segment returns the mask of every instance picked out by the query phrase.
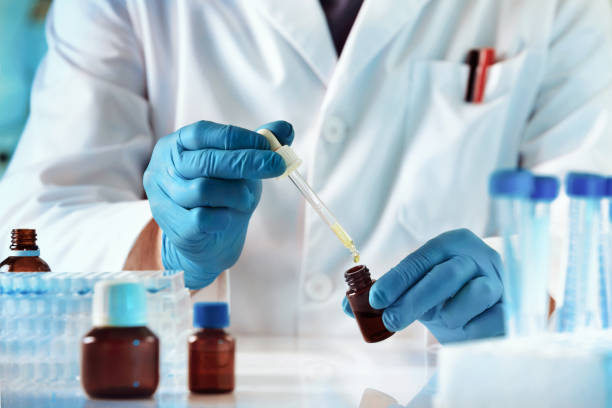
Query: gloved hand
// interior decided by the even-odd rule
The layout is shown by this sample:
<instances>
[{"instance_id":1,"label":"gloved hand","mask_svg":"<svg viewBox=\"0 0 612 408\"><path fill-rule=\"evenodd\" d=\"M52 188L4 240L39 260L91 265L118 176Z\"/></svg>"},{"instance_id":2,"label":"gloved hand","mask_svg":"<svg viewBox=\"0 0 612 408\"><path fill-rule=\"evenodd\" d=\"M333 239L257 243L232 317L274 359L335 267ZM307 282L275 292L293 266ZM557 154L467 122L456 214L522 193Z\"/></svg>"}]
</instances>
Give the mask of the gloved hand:
<instances>
[{"instance_id":1,"label":"gloved hand","mask_svg":"<svg viewBox=\"0 0 612 408\"><path fill-rule=\"evenodd\" d=\"M281 156L271 151L269 144L265 137L255 132L238 127L201 121L185 127L159 140L155 147L149 164L144 174L143 181L153 216L163 232L161 256L165 268L184 270L186 286L192 289L199 289L211 283L221 272L234 264L242 251L250 218L259 201L262 187L260 179L280 176L285 170L285 164ZM294 135L292 126L283 120L262 126L274 133L281 144L291 144Z\"/></svg>"},{"instance_id":2,"label":"gloved hand","mask_svg":"<svg viewBox=\"0 0 612 408\"><path fill-rule=\"evenodd\" d=\"M461 229L444 233L429 241L420 248L408 256L374 283L369 294L369 302L374 309L384 309L383 322L389 331L399 331L417 319L424 324L441 343L504 335L504 322L502 296L503 288L501 279L502 263L499 255L469 230ZM343 302L343 307L346 313L353 316L346 297Z\"/></svg>"}]
</instances>

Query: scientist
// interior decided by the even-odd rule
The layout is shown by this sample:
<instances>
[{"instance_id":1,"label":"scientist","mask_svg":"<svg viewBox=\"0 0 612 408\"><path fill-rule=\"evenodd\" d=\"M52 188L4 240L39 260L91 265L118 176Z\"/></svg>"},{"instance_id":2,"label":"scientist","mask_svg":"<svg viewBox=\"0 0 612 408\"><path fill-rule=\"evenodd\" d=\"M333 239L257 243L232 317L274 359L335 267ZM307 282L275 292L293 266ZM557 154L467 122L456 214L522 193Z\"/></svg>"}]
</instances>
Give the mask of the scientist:
<instances>
[{"instance_id":1,"label":"scientist","mask_svg":"<svg viewBox=\"0 0 612 408\"><path fill-rule=\"evenodd\" d=\"M48 52L34 81L30 119L2 186L2 232L13 226L31 225L39 229L41 249L54 270L182 269L189 288L215 287L230 271L233 332L275 335L359 335L355 323L341 313L340 303L346 289L342 274L351 264L351 256L286 179L273 179L286 169L282 160L254 130L264 124L305 159L301 170L352 236L377 280L371 295L372 306L385 309L384 322L390 330L400 331L419 319L442 342L496 335L503 331L499 256L479 238L493 236L486 183L492 170L519 164L536 171L559 174L570 168L612 173L610 125L612 77L612 25L608 0L462 0L290 1L270 0L194 1L142 0L54 0L47 25ZM469 68L464 62L470 49L493 47L497 58L489 69L481 103L465 102Z\"/></svg>"}]
</instances>

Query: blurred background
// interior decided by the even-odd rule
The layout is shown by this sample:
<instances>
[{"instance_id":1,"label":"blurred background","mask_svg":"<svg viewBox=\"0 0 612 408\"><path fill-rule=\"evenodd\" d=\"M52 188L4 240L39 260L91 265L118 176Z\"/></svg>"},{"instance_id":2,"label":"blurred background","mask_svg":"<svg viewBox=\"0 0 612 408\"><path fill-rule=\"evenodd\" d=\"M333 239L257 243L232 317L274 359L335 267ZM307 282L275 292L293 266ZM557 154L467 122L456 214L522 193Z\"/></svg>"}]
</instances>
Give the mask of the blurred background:
<instances>
[{"instance_id":1,"label":"blurred background","mask_svg":"<svg viewBox=\"0 0 612 408\"><path fill-rule=\"evenodd\" d=\"M0 178L4 172L20 136L28 116L30 91L31 85L38 65L46 51L46 46L44 30L44 20L52 0L0 0Z\"/></svg>"}]
</instances>

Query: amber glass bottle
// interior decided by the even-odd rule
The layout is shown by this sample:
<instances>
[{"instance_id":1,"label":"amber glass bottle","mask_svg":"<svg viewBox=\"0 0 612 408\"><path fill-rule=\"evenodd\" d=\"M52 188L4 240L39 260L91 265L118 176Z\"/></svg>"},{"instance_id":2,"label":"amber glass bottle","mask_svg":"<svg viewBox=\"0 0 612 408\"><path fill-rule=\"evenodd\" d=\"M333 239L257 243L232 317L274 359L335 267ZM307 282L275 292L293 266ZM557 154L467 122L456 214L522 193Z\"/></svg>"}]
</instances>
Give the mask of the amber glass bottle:
<instances>
[{"instance_id":1,"label":"amber glass bottle","mask_svg":"<svg viewBox=\"0 0 612 408\"><path fill-rule=\"evenodd\" d=\"M146 327L146 291L141 283L127 281L102 281L95 284L93 306L93 322L94 328L83 337L81 347L81 380L84 389L89 396L96 398L143 398L151 396L155 391L159 382L159 341L155 334Z\"/></svg>"},{"instance_id":2,"label":"amber glass bottle","mask_svg":"<svg viewBox=\"0 0 612 408\"><path fill-rule=\"evenodd\" d=\"M369 343L379 342L395 334L387 330L382 320L383 311L372 308L369 302L369 291L374 282L370 276L369 269L363 265L358 265L346 271L344 275L349 288L346 294L349 303L362 334L365 341Z\"/></svg>"},{"instance_id":3,"label":"amber glass bottle","mask_svg":"<svg viewBox=\"0 0 612 408\"><path fill-rule=\"evenodd\" d=\"M11 243L10 248L11 252L9 256L0 263L0 271L7 272L46 272L50 271L49 265L39 257L40 251L36 243L36 230L32 229L13 229L11 232Z\"/></svg>"},{"instance_id":4,"label":"amber glass bottle","mask_svg":"<svg viewBox=\"0 0 612 408\"><path fill-rule=\"evenodd\" d=\"M194 326L199 329L188 338L189 362L189 389L196 393L217 393L230 392L234 389L235 379L235 339L223 329L229 325L229 312L227 303L217 302L199 302L194 305Z\"/></svg>"}]
</instances>

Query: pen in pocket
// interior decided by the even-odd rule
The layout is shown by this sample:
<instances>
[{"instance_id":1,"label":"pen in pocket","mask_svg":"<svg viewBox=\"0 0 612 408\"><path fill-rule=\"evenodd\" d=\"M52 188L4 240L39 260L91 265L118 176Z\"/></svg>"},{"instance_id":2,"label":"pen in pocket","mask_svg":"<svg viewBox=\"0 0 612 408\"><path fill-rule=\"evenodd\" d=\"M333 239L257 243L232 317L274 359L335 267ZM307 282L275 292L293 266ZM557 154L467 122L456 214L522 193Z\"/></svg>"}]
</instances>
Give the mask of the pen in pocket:
<instances>
[{"instance_id":1,"label":"pen in pocket","mask_svg":"<svg viewBox=\"0 0 612 408\"><path fill-rule=\"evenodd\" d=\"M473 49L469 51L467 58L467 63L469 66L469 73L465 99L466 102L475 103L480 103L483 101L486 84L488 68L495 62L495 50L492 48L482 48L480 49Z\"/></svg>"}]
</instances>

